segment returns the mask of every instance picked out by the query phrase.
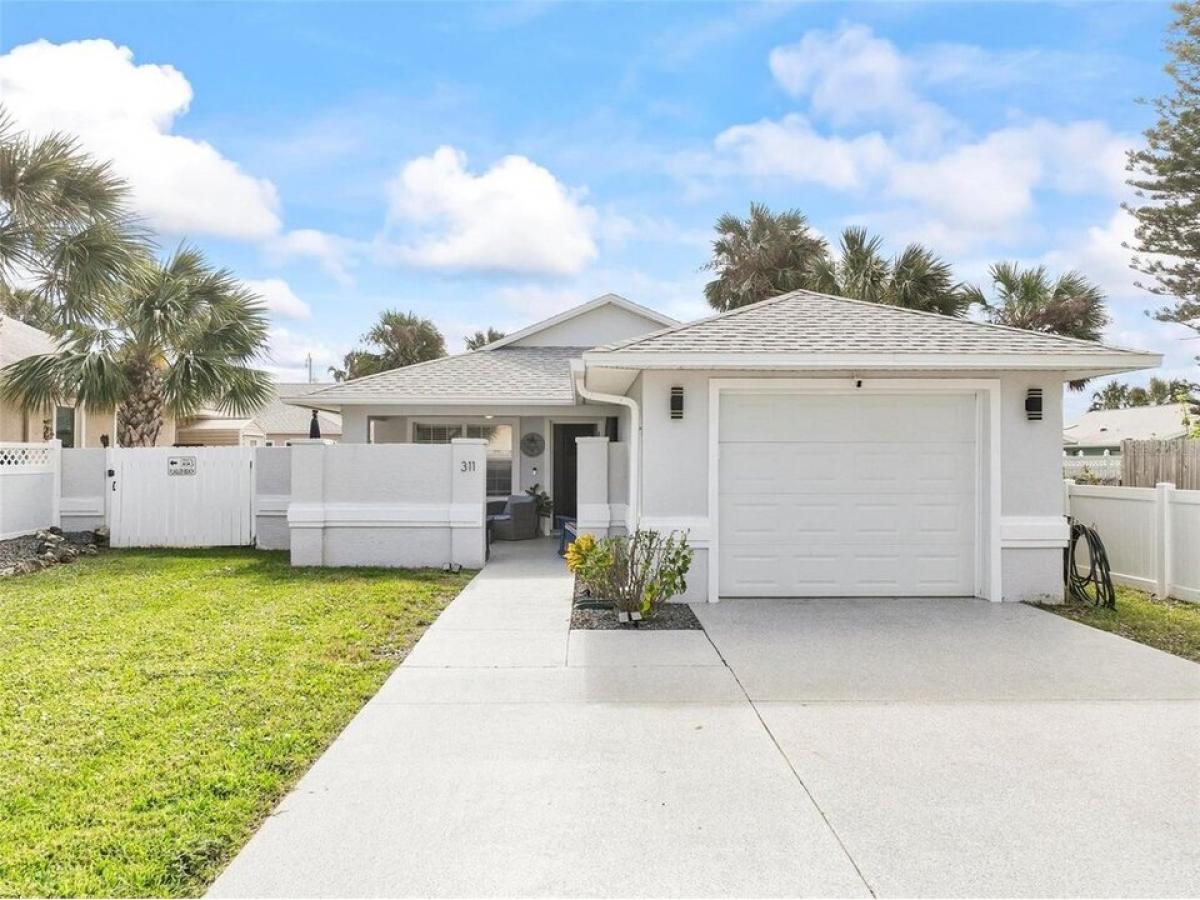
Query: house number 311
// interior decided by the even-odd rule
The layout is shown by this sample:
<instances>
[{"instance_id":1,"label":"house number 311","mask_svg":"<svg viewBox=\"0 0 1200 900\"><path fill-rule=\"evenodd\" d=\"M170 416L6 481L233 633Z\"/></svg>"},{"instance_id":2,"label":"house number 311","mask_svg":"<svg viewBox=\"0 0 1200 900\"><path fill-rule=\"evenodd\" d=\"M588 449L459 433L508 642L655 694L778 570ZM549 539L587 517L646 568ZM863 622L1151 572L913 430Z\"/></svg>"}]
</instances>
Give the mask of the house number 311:
<instances>
[{"instance_id":1,"label":"house number 311","mask_svg":"<svg viewBox=\"0 0 1200 900\"><path fill-rule=\"evenodd\" d=\"M460 472L472 472L476 470L476 462L472 460L465 460L460 462Z\"/></svg>"}]
</instances>

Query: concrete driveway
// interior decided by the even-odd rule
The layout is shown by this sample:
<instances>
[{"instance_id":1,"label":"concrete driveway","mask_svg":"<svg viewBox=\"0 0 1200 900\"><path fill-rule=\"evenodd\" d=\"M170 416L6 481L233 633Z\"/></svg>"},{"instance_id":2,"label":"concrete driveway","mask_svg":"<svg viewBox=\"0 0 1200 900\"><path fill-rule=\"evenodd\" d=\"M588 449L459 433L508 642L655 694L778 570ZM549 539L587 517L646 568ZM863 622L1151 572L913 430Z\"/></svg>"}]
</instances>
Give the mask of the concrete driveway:
<instances>
[{"instance_id":1,"label":"concrete driveway","mask_svg":"<svg viewBox=\"0 0 1200 900\"><path fill-rule=\"evenodd\" d=\"M739 601L696 607L706 632L569 632L569 581L550 548L540 542L506 546L437 621L397 672L308 773L211 889L214 896L615 895L879 895L1199 895L1200 886L1200 666L1026 607L967 601Z\"/></svg>"}]
</instances>

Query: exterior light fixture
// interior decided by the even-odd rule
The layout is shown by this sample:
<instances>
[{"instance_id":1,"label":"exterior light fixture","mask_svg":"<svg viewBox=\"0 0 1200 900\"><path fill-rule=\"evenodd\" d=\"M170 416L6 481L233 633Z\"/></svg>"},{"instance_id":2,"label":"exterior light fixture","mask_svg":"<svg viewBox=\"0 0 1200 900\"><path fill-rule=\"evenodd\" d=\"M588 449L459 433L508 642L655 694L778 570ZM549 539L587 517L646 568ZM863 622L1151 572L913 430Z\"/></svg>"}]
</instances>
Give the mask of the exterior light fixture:
<instances>
[{"instance_id":1,"label":"exterior light fixture","mask_svg":"<svg viewBox=\"0 0 1200 900\"><path fill-rule=\"evenodd\" d=\"M1028 388L1025 400L1025 411L1027 419L1031 421L1040 421L1043 417L1043 392L1041 388Z\"/></svg>"},{"instance_id":2,"label":"exterior light fixture","mask_svg":"<svg viewBox=\"0 0 1200 900\"><path fill-rule=\"evenodd\" d=\"M670 418L674 420L679 420L683 418L684 408L684 388L680 386L673 386L670 392Z\"/></svg>"}]
</instances>

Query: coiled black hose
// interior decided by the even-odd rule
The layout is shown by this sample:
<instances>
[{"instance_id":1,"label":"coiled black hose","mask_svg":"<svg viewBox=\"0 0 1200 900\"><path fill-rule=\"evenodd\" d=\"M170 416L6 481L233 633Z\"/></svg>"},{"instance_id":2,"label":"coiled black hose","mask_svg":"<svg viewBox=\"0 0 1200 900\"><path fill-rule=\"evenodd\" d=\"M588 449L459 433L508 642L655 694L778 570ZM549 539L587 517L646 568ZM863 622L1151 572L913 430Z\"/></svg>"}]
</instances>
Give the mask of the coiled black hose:
<instances>
[{"instance_id":1,"label":"coiled black hose","mask_svg":"<svg viewBox=\"0 0 1200 900\"><path fill-rule=\"evenodd\" d=\"M1108 558L1101 538L1095 530L1072 519L1070 521L1070 538L1068 546L1064 551L1064 580L1069 600L1107 608L1115 608L1116 600ZM1081 572L1077 546L1082 540L1087 549L1087 568Z\"/></svg>"}]
</instances>

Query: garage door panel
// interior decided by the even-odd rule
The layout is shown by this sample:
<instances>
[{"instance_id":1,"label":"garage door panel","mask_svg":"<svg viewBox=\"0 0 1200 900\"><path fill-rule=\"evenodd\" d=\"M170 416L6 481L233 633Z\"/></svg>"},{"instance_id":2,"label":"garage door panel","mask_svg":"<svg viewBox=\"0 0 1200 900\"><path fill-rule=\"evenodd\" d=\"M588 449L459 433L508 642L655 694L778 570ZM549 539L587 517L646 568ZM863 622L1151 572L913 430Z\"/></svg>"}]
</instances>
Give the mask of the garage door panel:
<instances>
[{"instance_id":1,"label":"garage door panel","mask_svg":"<svg viewBox=\"0 0 1200 900\"><path fill-rule=\"evenodd\" d=\"M811 495L779 494L769 498L722 495L719 534L722 545L744 547L759 545L781 545L814 546L843 543L853 544L886 541L892 543L916 546L949 540L957 544L963 535L972 533L974 527L973 496L965 495L943 497L935 500L909 495L868 496L827 494Z\"/></svg>"},{"instance_id":2,"label":"garage door panel","mask_svg":"<svg viewBox=\"0 0 1200 900\"><path fill-rule=\"evenodd\" d=\"M892 443L921 442L933 431L949 440L973 441L975 429L975 401L970 395L764 395L733 395L722 400L719 423L722 436L754 442L806 442L811 443L872 441L885 434Z\"/></svg>"},{"instance_id":3,"label":"garage door panel","mask_svg":"<svg viewBox=\"0 0 1200 900\"><path fill-rule=\"evenodd\" d=\"M866 493L892 492L911 493L915 484L926 490L952 491L960 489L973 478L973 444L932 441L923 443L870 447L842 442L812 447L804 444L758 443L723 441L720 446L719 463L720 490L727 495L742 493L800 493L823 492Z\"/></svg>"},{"instance_id":4,"label":"garage door panel","mask_svg":"<svg viewBox=\"0 0 1200 900\"><path fill-rule=\"evenodd\" d=\"M734 396L722 401L719 467L719 590L722 596L821 596L970 595L975 591L976 469L974 437L975 403L973 396L832 396L776 395L750 397Z\"/></svg>"}]
</instances>

